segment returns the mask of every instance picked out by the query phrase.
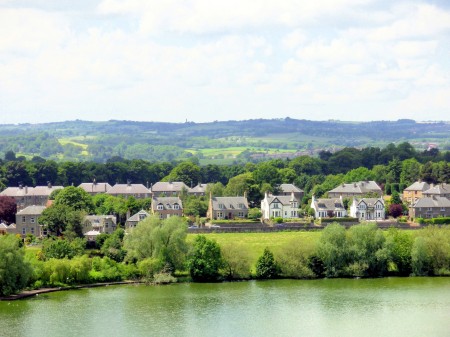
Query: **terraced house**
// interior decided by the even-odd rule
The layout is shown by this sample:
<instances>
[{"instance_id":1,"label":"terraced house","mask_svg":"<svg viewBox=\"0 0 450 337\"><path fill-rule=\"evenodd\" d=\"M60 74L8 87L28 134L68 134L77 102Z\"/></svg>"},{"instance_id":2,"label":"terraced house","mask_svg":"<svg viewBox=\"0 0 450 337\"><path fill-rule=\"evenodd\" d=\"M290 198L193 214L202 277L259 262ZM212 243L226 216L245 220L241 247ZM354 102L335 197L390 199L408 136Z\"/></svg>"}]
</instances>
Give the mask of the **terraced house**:
<instances>
[{"instance_id":1,"label":"terraced house","mask_svg":"<svg viewBox=\"0 0 450 337\"><path fill-rule=\"evenodd\" d=\"M410 208L409 213L410 218L425 218L450 217L450 201L447 197L434 196L432 197L425 197L417 200L417 202Z\"/></svg>"},{"instance_id":2,"label":"terraced house","mask_svg":"<svg viewBox=\"0 0 450 337\"><path fill-rule=\"evenodd\" d=\"M44 206L29 206L19 211L16 215L16 233L21 235L24 238L28 234L34 235L38 237L42 237L47 235L47 231L43 227L38 224L38 220L42 213L46 207Z\"/></svg>"}]
</instances>

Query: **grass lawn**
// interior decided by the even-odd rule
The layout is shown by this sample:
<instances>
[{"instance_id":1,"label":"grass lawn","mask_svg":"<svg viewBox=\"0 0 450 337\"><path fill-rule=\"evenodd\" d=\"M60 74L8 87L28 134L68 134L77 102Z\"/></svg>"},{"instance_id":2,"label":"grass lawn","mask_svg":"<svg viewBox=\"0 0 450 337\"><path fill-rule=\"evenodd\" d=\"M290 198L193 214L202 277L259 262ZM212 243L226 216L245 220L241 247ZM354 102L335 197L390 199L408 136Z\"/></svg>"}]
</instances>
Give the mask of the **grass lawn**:
<instances>
[{"instance_id":1,"label":"grass lawn","mask_svg":"<svg viewBox=\"0 0 450 337\"><path fill-rule=\"evenodd\" d=\"M276 255L281 247L294 240L301 244L304 242L317 242L322 232L316 232L296 231L290 232L286 231L286 232L254 233L212 233L204 234L208 239L212 239L216 241L221 245L226 243L241 244L248 247L252 262L252 265L256 264L257 259L261 256L266 246ZM187 241L192 242L198 234L188 234Z\"/></svg>"}]
</instances>

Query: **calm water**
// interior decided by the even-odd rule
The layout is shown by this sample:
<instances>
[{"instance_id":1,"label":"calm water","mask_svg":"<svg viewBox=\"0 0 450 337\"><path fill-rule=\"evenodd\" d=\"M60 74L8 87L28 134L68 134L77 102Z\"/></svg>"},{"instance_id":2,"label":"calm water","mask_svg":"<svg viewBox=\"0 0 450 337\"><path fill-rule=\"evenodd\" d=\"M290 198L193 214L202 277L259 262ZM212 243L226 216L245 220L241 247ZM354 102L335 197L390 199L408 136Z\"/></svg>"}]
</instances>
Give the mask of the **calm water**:
<instances>
[{"instance_id":1,"label":"calm water","mask_svg":"<svg viewBox=\"0 0 450 337\"><path fill-rule=\"evenodd\" d=\"M209 284L181 284L166 286L117 286L52 293L26 300L11 302L0 302L0 336L213 336L421 336L450 336L450 278L387 278L371 280L336 280L296 281L290 280Z\"/></svg>"}]
</instances>

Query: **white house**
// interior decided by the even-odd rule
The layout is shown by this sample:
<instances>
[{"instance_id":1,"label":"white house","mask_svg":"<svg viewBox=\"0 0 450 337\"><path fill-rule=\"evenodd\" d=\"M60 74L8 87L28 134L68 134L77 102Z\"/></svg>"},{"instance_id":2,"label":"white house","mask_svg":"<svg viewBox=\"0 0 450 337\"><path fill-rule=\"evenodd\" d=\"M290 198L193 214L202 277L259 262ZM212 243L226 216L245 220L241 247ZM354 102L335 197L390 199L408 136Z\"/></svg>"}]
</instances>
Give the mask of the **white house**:
<instances>
[{"instance_id":1,"label":"white house","mask_svg":"<svg viewBox=\"0 0 450 337\"><path fill-rule=\"evenodd\" d=\"M311 204L311 208L314 210L316 219L330 217L335 217L339 218L347 216L347 212L345 208L343 203L342 196L338 198L331 198L315 199L315 197L313 194Z\"/></svg>"},{"instance_id":2,"label":"white house","mask_svg":"<svg viewBox=\"0 0 450 337\"><path fill-rule=\"evenodd\" d=\"M261 210L263 219L268 219L277 217L281 217L286 219L295 218L299 218L299 202L294 196L293 191L290 196L277 196L269 195L266 191L264 199L261 202Z\"/></svg>"},{"instance_id":3,"label":"white house","mask_svg":"<svg viewBox=\"0 0 450 337\"><path fill-rule=\"evenodd\" d=\"M368 220L381 220L385 219L385 206L383 198L364 198L360 199L354 198L352 203L350 207L350 216L356 218L357 218L361 221Z\"/></svg>"}]
</instances>

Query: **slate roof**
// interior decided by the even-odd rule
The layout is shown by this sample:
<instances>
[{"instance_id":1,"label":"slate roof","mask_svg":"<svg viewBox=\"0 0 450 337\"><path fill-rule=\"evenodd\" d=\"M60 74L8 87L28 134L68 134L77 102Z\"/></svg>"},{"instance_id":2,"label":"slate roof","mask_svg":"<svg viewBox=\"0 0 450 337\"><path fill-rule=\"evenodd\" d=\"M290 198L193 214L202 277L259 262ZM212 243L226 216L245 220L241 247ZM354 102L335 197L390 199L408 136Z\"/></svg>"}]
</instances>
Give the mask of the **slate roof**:
<instances>
[{"instance_id":1,"label":"slate roof","mask_svg":"<svg viewBox=\"0 0 450 337\"><path fill-rule=\"evenodd\" d=\"M428 183L420 181L416 181L411 185L406 188L405 187L405 191L422 191L422 192L427 190L431 187L430 186Z\"/></svg>"},{"instance_id":2,"label":"slate roof","mask_svg":"<svg viewBox=\"0 0 450 337\"><path fill-rule=\"evenodd\" d=\"M137 222L141 221L140 217L138 216L143 215L147 216L146 217L150 216L150 214L144 210L142 210L132 216L125 221L128 222Z\"/></svg>"},{"instance_id":3,"label":"slate roof","mask_svg":"<svg viewBox=\"0 0 450 337\"><path fill-rule=\"evenodd\" d=\"M8 187L0 193L1 197L2 196L19 197L27 195L29 195L29 194L33 188L34 187Z\"/></svg>"},{"instance_id":4,"label":"slate roof","mask_svg":"<svg viewBox=\"0 0 450 337\"><path fill-rule=\"evenodd\" d=\"M198 185L190 189L189 188L189 193L204 193L206 192L207 184L203 184L199 183Z\"/></svg>"},{"instance_id":5,"label":"slate roof","mask_svg":"<svg viewBox=\"0 0 450 337\"><path fill-rule=\"evenodd\" d=\"M5 229L5 230L10 227L4 223L0 223L0 229Z\"/></svg>"},{"instance_id":6,"label":"slate roof","mask_svg":"<svg viewBox=\"0 0 450 337\"><path fill-rule=\"evenodd\" d=\"M143 184L115 184L114 186L109 189L106 193L109 194L151 194L150 190L146 188Z\"/></svg>"},{"instance_id":7,"label":"slate roof","mask_svg":"<svg viewBox=\"0 0 450 337\"><path fill-rule=\"evenodd\" d=\"M151 205L153 210L157 210L157 205L162 204L164 210L173 210L174 208L173 209L174 204L178 204L180 208L181 211L182 207L182 202L180 198L178 197L153 197L152 199L152 203Z\"/></svg>"},{"instance_id":8,"label":"slate roof","mask_svg":"<svg viewBox=\"0 0 450 337\"><path fill-rule=\"evenodd\" d=\"M54 186L51 185L47 186L37 186L32 189L29 193L30 195L37 196L43 196L47 197L50 196L51 193L56 190L63 189L63 186Z\"/></svg>"},{"instance_id":9,"label":"slate roof","mask_svg":"<svg viewBox=\"0 0 450 337\"><path fill-rule=\"evenodd\" d=\"M336 193L340 193L345 194L349 193L360 194L364 194L372 192L381 192L381 189L375 181L361 181L359 182L346 184L342 184L331 190L328 192Z\"/></svg>"},{"instance_id":10,"label":"slate roof","mask_svg":"<svg viewBox=\"0 0 450 337\"><path fill-rule=\"evenodd\" d=\"M295 198L292 198L292 196L269 196L267 199L269 205L278 200L282 205L286 205L286 206L290 205L291 201L293 201L297 202L299 201Z\"/></svg>"},{"instance_id":11,"label":"slate roof","mask_svg":"<svg viewBox=\"0 0 450 337\"><path fill-rule=\"evenodd\" d=\"M282 184L281 183L280 188L283 193L290 193L292 192L297 193L301 193L305 192L296 186L292 184Z\"/></svg>"},{"instance_id":12,"label":"slate roof","mask_svg":"<svg viewBox=\"0 0 450 337\"><path fill-rule=\"evenodd\" d=\"M244 209L248 209L248 201L246 197L213 197L212 200L212 204L213 210L225 210ZM223 208L219 207L219 205L223 205Z\"/></svg>"},{"instance_id":13,"label":"slate roof","mask_svg":"<svg viewBox=\"0 0 450 337\"><path fill-rule=\"evenodd\" d=\"M32 205L34 206L29 206L23 209L16 214L18 215L39 215L47 208L44 206L38 206Z\"/></svg>"},{"instance_id":14,"label":"slate roof","mask_svg":"<svg viewBox=\"0 0 450 337\"><path fill-rule=\"evenodd\" d=\"M117 220L115 216L113 215L87 215L85 218L86 221L88 221L92 223L101 222L102 220L106 220L111 219L114 224L116 224Z\"/></svg>"},{"instance_id":15,"label":"slate roof","mask_svg":"<svg viewBox=\"0 0 450 337\"><path fill-rule=\"evenodd\" d=\"M444 184L439 184L434 186L427 190L423 192L423 194L428 195L445 195L450 194L450 185L443 183Z\"/></svg>"},{"instance_id":16,"label":"slate roof","mask_svg":"<svg viewBox=\"0 0 450 337\"><path fill-rule=\"evenodd\" d=\"M317 211L338 210L345 210L344 206L340 198L323 198L321 199L317 199L314 201L315 205Z\"/></svg>"},{"instance_id":17,"label":"slate roof","mask_svg":"<svg viewBox=\"0 0 450 337\"><path fill-rule=\"evenodd\" d=\"M426 208L443 208L441 207L449 208L450 206L450 199L449 199L445 197L433 196L435 197L426 197L418 199L414 205L412 206L415 208L425 207Z\"/></svg>"},{"instance_id":18,"label":"slate roof","mask_svg":"<svg viewBox=\"0 0 450 337\"><path fill-rule=\"evenodd\" d=\"M153 185L152 184L151 191L154 192L160 193L167 192L180 192L184 189L189 190L189 187L183 182L158 182Z\"/></svg>"},{"instance_id":19,"label":"slate roof","mask_svg":"<svg viewBox=\"0 0 450 337\"><path fill-rule=\"evenodd\" d=\"M112 187L109 183L101 182L103 183L98 183L94 182L96 183L83 183L78 186L88 193L106 193Z\"/></svg>"},{"instance_id":20,"label":"slate roof","mask_svg":"<svg viewBox=\"0 0 450 337\"><path fill-rule=\"evenodd\" d=\"M384 202L383 198L364 198L360 199L354 198L357 204L360 204L362 202L367 203L365 204L370 207L374 206L379 200L384 206Z\"/></svg>"}]
</instances>

